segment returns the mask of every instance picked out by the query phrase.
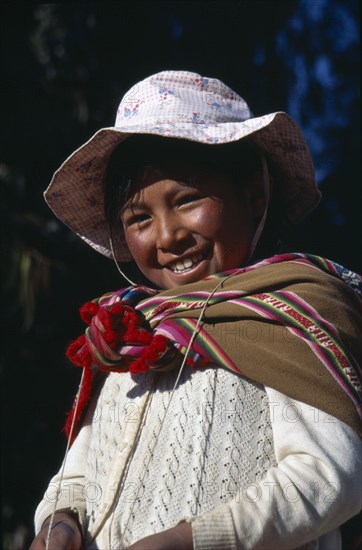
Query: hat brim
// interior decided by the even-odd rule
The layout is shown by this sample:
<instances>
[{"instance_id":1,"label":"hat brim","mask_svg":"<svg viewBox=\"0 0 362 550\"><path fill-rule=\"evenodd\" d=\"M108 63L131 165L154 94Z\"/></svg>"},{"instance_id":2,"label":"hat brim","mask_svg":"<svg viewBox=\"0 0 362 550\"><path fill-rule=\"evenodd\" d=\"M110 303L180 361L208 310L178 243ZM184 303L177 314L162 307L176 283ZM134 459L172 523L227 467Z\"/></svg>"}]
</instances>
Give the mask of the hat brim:
<instances>
[{"instance_id":1,"label":"hat brim","mask_svg":"<svg viewBox=\"0 0 362 550\"><path fill-rule=\"evenodd\" d=\"M170 138L184 139L214 146L238 141L246 138L258 146L272 163L277 173L277 182L284 200L287 219L293 223L298 223L318 204L321 194L316 184L313 164L308 147L299 128L290 116L283 112L278 112L240 122L228 122L212 124L178 123L169 123L156 124L151 121L143 121L142 126L129 122L123 127L111 127L101 129L88 141L67 158L54 175L44 195L48 204L58 218L95 250L108 257L112 257L110 245L110 229L104 214L104 177L109 157L118 144L133 134L154 135ZM123 234L115 242L115 252L118 261L123 262L131 259Z\"/></svg>"}]
</instances>

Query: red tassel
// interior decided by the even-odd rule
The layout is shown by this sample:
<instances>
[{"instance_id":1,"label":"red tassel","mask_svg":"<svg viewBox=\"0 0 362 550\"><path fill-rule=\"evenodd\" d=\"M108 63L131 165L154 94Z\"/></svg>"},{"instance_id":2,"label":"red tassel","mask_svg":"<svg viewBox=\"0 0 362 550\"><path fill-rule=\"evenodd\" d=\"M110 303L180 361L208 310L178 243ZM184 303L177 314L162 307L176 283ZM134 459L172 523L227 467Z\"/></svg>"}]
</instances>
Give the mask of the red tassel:
<instances>
[{"instance_id":1,"label":"red tassel","mask_svg":"<svg viewBox=\"0 0 362 550\"><path fill-rule=\"evenodd\" d=\"M98 313L99 307L96 303L91 301L92 302L86 302L80 309L80 315L83 321L88 325L90 325L92 318Z\"/></svg>"},{"instance_id":2,"label":"red tassel","mask_svg":"<svg viewBox=\"0 0 362 550\"><path fill-rule=\"evenodd\" d=\"M126 310L123 316L122 322L126 327L130 326L139 327L141 324L141 320L139 316L133 311L129 310Z\"/></svg>"},{"instance_id":3,"label":"red tassel","mask_svg":"<svg viewBox=\"0 0 362 550\"><path fill-rule=\"evenodd\" d=\"M129 367L129 372L132 374L137 374L148 371L149 367L145 362L142 356L139 359L132 361Z\"/></svg>"},{"instance_id":4,"label":"red tassel","mask_svg":"<svg viewBox=\"0 0 362 550\"><path fill-rule=\"evenodd\" d=\"M86 339L86 335L84 334L79 336L76 340L69 345L66 351L66 355L71 361L71 362L77 366L87 367L91 367L91 356L87 344Z\"/></svg>"},{"instance_id":5,"label":"red tassel","mask_svg":"<svg viewBox=\"0 0 362 550\"><path fill-rule=\"evenodd\" d=\"M165 336L161 335L156 335L153 339L151 344L149 346L145 351L143 355L144 360L149 364L156 363L168 349L168 344L169 340Z\"/></svg>"},{"instance_id":6,"label":"red tassel","mask_svg":"<svg viewBox=\"0 0 362 550\"><path fill-rule=\"evenodd\" d=\"M152 339L152 334L144 329L139 329L130 323L127 327L126 331L124 335L124 342L128 344L137 343L143 344L147 344L151 343Z\"/></svg>"},{"instance_id":7,"label":"red tassel","mask_svg":"<svg viewBox=\"0 0 362 550\"><path fill-rule=\"evenodd\" d=\"M80 336L67 347L66 353L67 357L76 365L79 366L83 366L83 360L81 356L80 352L82 348L85 344L85 336L84 334Z\"/></svg>"},{"instance_id":8,"label":"red tassel","mask_svg":"<svg viewBox=\"0 0 362 550\"><path fill-rule=\"evenodd\" d=\"M86 368L90 368L92 364L92 359L87 343L82 347L82 348L79 353L80 358L82 362L82 365Z\"/></svg>"},{"instance_id":9,"label":"red tassel","mask_svg":"<svg viewBox=\"0 0 362 550\"><path fill-rule=\"evenodd\" d=\"M101 323L103 326L105 330L111 330L112 328L112 321L111 317L109 313L106 309L102 308L100 308L98 314L97 313L97 318Z\"/></svg>"},{"instance_id":10,"label":"red tassel","mask_svg":"<svg viewBox=\"0 0 362 550\"><path fill-rule=\"evenodd\" d=\"M169 339L162 335L155 335L147 348L143 352L141 357L136 360L132 361L130 365L129 370L132 374L137 374L149 370L149 365L157 362L163 355L168 349L168 345Z\"/></svg>"},{"instance_id":11,"label":"red tassel","mask_svg":"<svg viewBox=\"0 0 362 550\"><path fill-rule=\"evenodd\" d=\"M109 312L113 315L120 315L125 312L125 307L120 303L119 302L114 304L109 307Z\"/></svg>"},{"instance_id":12,"label":"red tassel","mask_svg":"<svg viewBox=\"0 0 362 550\"><path fill-rule=\"evenodd\" d=\"M72 444L77 434L77 426L82 416L83 411L89 399L91 390L93 375L92 371L88 367L84 371L82 386L78 397L74 402L72 409L68 412L64 429L67 437L69 438L74 418L74 426L71 441L70 439L70 444Z\"/></svg>"},{"instance_id":13,"label":"red tassel","mask_svg":"<svg viewBox=\"0 0 362 550\"><path fill-rule=\"evenodd\" d=\"M159 334L154 335L151 328L142 326L143 320L142 315L137 313L131 306L120 303L116 303L109 306L99 306L94 302L88 302L80 308L81 317L89 327L86 332L69 345L66 353L68 357L75 365L84 367L84 373L82 387L78 399L78 405L74 404L73 409L67 415L65 430L69 438L72 422L76 426L79 422L90 396L93 376L92 364L97 365L101 370L108 371L128 372L136 374L148 371L151 365L157 368L157 362L163 359L167 364L167 354L169 350L170 341L166 336ZM117 348L126 345L140 345L144 347L138 351L142 355L135 360L128 357L122 357L122 350L118 353ZM115 366L106 365L106 359ZM76 435L76 430L73 430L73 440ZM77 415L73 416L77 405Z\"/></svg>"},{"instance_id":14,"label":"red tassel","mask_svg":"<svg viewBox=\"0 0 362 550\"><path fill-rule=\"evenodd\" d=\"M117 347L118 341L118 337L117 333L113 330L108 330L103 333L103 338L108 345L113 349L114 349Z\"/></svg>"}]
</instances>

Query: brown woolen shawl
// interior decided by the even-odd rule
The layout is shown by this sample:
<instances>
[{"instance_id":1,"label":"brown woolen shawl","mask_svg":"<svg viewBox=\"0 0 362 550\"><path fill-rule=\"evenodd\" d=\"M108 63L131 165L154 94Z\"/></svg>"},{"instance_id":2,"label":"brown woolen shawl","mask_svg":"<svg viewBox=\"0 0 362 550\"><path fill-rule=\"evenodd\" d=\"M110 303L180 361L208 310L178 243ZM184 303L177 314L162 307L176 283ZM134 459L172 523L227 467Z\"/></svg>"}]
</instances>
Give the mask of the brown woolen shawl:
<instances>
[{"instance_id":1,"label":"brown woolen shawl","mask_svg":"<svg viewBox=\"0 0 362 550\"><path fill-rule=\"evenodd\" d=\"M337 380L329 371L305 340L293 334L286 325L269 318L265 318L255 311L226 301L214 304L209 304L204 311L202 325L196 339L203 339L204 330L230 358L242 375L253 381L271 387L292 398L303 402L345 422L362 436L361 420L352 399ZM349 367L354 375L361 365L362 317L360 300L352 288L339 278L316 267L296 262L283 262L263 266L224 279L219 291L238 290L247 298L263 293L292 292L317 311L320 317L332 325L336 331L339 344L354 361ZM220 279L210 278L178 288L178 293L173 289L162 292L159 296L170 297L201 291L212 292ZM201 307L171 313L166 318L173 319L189 317L196 320L201 312ZM157 322L153 323L151 317L150 324L156 329Z\"/></svg>"}]
</instances>

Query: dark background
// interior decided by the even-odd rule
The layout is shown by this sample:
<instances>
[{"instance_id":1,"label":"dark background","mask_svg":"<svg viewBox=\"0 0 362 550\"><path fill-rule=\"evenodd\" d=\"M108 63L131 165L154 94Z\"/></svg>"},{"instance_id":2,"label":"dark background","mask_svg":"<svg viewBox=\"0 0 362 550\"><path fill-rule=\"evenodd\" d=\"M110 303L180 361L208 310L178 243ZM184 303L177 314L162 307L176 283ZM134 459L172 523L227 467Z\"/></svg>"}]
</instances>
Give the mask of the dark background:
<instances>
[{"instance_id":1,"label":"dark background","mask_svg":"<svg viewBox=\"0 0 362 550\"><path fill-rule=\"evenodd\" d=\"M360 193L359 30L359 2L355 0L241 0L236 1L56 3L50 4L13 2L2 4L0 17L1 37L1 138L0 161L2 242L1 246L2 298L1 316L2 350L2 515L3 547L7 550L21 550L28 547L34 510L51 474L59 467L67 443L62 430L65 414L71 405L81 373L64 359L64 349L83 329L76 310L85 300L123 285L111 261L97 255L59 224L45 204L42 195L54 171L69 154L101 127L113 125L118 102L131 85L155 72L166 69L185 69L221 79L246 99L256 115L281 110L289 112L301 126L311 149L323 198L321 205L300 227L295 237L295 249L327 256L357 271L361 271Z\"/></svg>"}]
</instances>

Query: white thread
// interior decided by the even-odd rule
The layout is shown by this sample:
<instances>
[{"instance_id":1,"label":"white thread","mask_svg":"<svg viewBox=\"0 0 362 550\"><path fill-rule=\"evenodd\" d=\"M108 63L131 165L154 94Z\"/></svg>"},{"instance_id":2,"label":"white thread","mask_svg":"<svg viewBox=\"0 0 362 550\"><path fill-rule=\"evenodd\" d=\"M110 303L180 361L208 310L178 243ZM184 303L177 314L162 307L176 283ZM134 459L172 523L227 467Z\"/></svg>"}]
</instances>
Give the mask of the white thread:
<instances>
[{"instance_id":1,"label":"white thread","mask_svg":"<svg viewBox=\"0 0 362 550\"><path fill-rule=\"evenodd\" d=\"M50 522L48 528L47 536L46 541L45 550L49 550L50 537L53 526L55 513L61 490L61 486L63 479L65 466L70 446L70 442L72 439L79 402L79 399L83 384L84 375L85 369L83 369L81 378L78 390L71 426L64 458L60 474L60 477L56 493L56 496L52 513L50 517Z\"/></svg>"},{"instance_id":2,"label":"white thread","mask_svg":"<svg viewBox=\"0 0 362 550\"><path fill-rule=\"evenodd\" d=\"M166 407L164 415L161 421L160 426L151 451L144 469L142 478L140 480L139 489L131 507L129 515L124 527L124 533L121 538L120 543L122 549L123 537L127 529L127 526L131 518L133 511L136 502L146 474L151 461L153 457L158 440L166 419L167 414L176 389L185 366L187 358L195 338L198 332L204 313L209 301L221 285L234 274L231 274L221 280L210 293L205 302L198 317L197 321L186 350L177 376ZM110 532L114 517L114 514L111 521Z\"/></svg>"},{"instance_id":3,"label":"white thread","mask_svg":"<svg viewBox=\"0 0 362 550\"><path fill-rule=\"evenodd\" d=\"M129 279L121 269L117 260L116 257L113 244L112 233L109 240L113 259L116 266L118 270L124 279L128 281L132 286L136 286L136 283Z\"/></svg>"},{"instance_id":4,"label":"white thread","mask_svg":"<svg viewBox=\"0 0 362 550\"><path fill-rule=\"evenodd\" d=\"M247 258L246 263L248 263L252 257L259 240L262 232L264 228L268 211L269 201L270 188L269 179L269 175L267 163L264 155L261 156L262 166L263 188L266 204L264 212L254 235L250 246L249 253Z\"/></svg>"}]
</instances>

